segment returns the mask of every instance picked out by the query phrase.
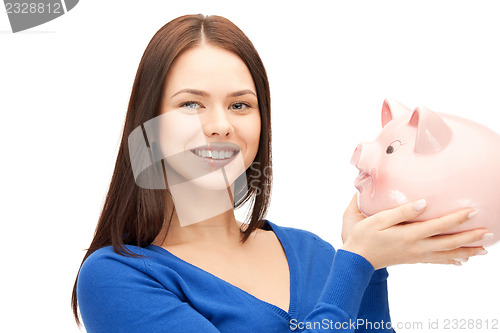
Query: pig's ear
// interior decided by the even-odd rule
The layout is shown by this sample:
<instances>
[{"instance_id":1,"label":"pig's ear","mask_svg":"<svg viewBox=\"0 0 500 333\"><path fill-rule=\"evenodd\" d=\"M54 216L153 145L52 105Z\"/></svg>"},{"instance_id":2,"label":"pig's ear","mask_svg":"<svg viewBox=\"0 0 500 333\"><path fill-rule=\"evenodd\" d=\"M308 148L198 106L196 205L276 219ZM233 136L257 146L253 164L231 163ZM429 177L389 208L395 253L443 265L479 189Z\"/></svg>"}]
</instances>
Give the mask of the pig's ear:
<instances>
[{"instance_id":1,"label":"pig's ear","mask_svg":"<svg viewBox=\"0 0 500 333\"><path fill-rule=\"evenodd\" d=\"M393 119L405 114L410 113L411 109L408 108L402 104L396 101L385 99L383 104L382 111L382 127L385 127L386 124Z\"/></svg>"},{"instance_id":2,"label":"pig's ear","mask_svg":"<svg viewBox=\"0 0 500 333\"><path fill-rule=\"evenodd\" d=\"M444 122L438 114L424 107L418 107L413 113L409 122L409 125L417 128L415 151L416 153L425 154L430 154L439 152L451 141L452 135L452 131L448 125Z\"/></svg>"}]
</instances>

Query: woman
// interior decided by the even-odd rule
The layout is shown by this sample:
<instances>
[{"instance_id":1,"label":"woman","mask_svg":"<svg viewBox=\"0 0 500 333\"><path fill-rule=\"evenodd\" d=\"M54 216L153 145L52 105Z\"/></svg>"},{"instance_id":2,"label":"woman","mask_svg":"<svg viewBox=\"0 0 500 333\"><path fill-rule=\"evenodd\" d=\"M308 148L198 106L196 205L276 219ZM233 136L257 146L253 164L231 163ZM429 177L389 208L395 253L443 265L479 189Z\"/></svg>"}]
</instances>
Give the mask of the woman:
<instances>
[{"instance_id":1,"label":"woman","mask_svg":"<svg viewBox=\"0 0 500 333\"><path fill-rule=\"evenodd\" d=\"M269 85L264 67L251 42L236 26L226 19L216 16L189 15L177 18L160 29L151 40L141 60L133 87L114 173L94 238L84 258L73 292L72 305L78 322L78 304L87 332L204 332L367 331L376 326L378 332L391 332L386 284L387 266L406 263L429 262L454 265L482 252L484 248L467 248L462 246L480 239L489 231L481 229L445 236L434 236L466 221L473 210L466 209L441 218L416 224L400 223L417 217L425 208L425 201L421 200L365 218L357 208L355 196L344 214L343 247L338 251L314 234L301 230L283 227L263 219L269 204L271 181L271 141ZM236 221L233 210L247 201L251 204L248 224Z\"/></svg>"}]
</instances>

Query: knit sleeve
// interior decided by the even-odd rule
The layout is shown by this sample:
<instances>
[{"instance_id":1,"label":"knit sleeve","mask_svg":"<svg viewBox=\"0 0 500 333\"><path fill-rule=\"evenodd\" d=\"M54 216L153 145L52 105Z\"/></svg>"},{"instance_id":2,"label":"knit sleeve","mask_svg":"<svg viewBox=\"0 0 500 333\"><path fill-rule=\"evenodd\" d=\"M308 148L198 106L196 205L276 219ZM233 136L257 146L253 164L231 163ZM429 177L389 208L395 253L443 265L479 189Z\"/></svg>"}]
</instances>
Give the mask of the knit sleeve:
<instances>
[{"instance_id":1,"label":"knit sleeve","mask_svg":"<svg viewBox=\"0 0 500 333\"><path fill-rule=\"evenodd\" d=\"M141 332L155 333L160 332L169 332L190 333L194 332L213 333L219 332L212 323L195 310L187 303L182 301L175 295L163 287L155 280L143 272L139 266L143 262L137 259L129 261L135 264L128 264L126 259L118 261L116 258L96 255L89 257L84 263L79 274L77 286L77 294L81 317L88 333Z\"/></svg>"},{"instance_id":2,"label":"knit sleeve","mask_svg":"<svg viewBox=\"0 0 500 333\"><path fill-rule=\"evenodd\" d=\"M395 332L391 326L387 324L391 322L389 311L387 283L388 273L386 267L375 271L373 274L369 284L366 289L361 303L357 318L361 324L357 328L356 333L367 333L371 332L384 333L391 333ZM381 323L387 323L384 325Z\"/></svg>"},{"instance_id":3,"label":"knit sleeve","mask_svg":"<svg viewBox=\"0 0 500 333\"><path fill-rule=\"evenodd\" d=\"M377 328L376 332L393 332L390 322L388 307L379 307L381 301L386 304L387 290L379 280L384 280L384 271L374 272L374 268L366 259L359 255L348 251L338 250L335 254L330 273L319 300L313 311L300 323L291 323L291 330L311 333L316 332L371 332L371 326L364 326L369 318ZM368 317L357 316L361 309Z\"/></svg>"}]
</instances>

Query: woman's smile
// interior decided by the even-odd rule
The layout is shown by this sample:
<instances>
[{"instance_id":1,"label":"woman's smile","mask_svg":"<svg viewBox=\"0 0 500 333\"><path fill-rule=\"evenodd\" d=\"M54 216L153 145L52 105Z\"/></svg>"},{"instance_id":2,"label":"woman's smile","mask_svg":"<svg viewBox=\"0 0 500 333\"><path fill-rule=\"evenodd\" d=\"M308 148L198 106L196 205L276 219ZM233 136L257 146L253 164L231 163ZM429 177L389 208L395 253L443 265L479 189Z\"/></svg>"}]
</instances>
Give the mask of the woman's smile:
<instances>
[{"instance_id":1,"label":"woman's smile","mask_svg":"<svg viewBox=\"0 0 500 333\"><path fill-rule=\"evenodd\" d=\"M227 142L213 142L206 145L197 147L190 150L199 160L215 169L217 169L225 166L235 159L238 154L239 154L240 150L239 146L235 144Z\"/></svg>"}]
</instances>

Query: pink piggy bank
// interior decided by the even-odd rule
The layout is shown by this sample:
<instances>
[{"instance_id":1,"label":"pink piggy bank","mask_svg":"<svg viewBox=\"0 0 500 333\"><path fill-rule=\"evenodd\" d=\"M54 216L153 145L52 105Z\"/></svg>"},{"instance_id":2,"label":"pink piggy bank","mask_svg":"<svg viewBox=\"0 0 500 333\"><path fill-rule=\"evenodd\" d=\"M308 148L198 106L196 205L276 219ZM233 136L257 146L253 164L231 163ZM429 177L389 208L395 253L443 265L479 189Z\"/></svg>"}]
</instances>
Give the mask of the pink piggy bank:
<instances>
[{"instance_id":1,"label":"pink piggy bank","mask_svg":"<svg viewBox=\"0 0 500 333\"><path fill-rule=\"evenodd\" d=\"M427 208L417 219L421 221L443 216L464 208L474 208L478 213L465 223L453 229L448 233L452 233L479 228L486 228L494 234L494 238L467 245L474 246L488 246L500 240L500 135L484 126L469 120L455 116L437 113L423 107L419 107L413 111L399 103L385 100L382 109L382 130L375 142L359 144L355 150L351 161L360 171L354 185L358 190L358 204L362 213L367 216L392 208L412 200L427 199Z\"/></svg>"}]
</instances>

